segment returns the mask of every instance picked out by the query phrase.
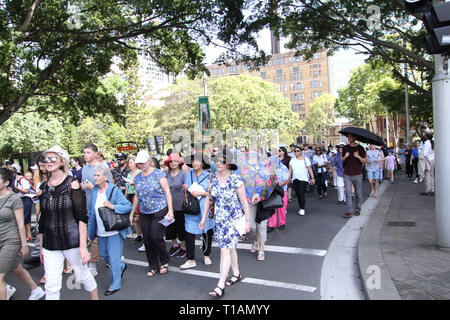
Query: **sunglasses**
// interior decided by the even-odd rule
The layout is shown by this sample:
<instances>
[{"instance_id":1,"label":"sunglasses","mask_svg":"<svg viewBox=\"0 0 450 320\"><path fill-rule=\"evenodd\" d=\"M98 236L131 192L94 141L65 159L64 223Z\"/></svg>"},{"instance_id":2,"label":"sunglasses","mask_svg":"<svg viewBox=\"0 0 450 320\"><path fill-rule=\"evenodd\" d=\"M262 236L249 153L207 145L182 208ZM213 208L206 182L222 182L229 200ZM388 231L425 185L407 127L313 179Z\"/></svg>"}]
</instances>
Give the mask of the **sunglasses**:
<instances>
[{"instance_id":1,"label":"sunglasses","mask_svg":"<svg viewBox=\"0 0 450 320\"><path fill-rule=\"evenodd\" d=\"M300 152L301 152L301 150L296 150L293 152L297 152L295 153Z\"/></svg>"},{"instance_id":2,"label":"sunglasses","mask_svg":"<svg viewBox=\"0 0 450 320\"><path fill-rule=\"evenodd\" d=\"M217 164L226 164L226 160L217 160Z\"/></svg>"},{"instance_id":3,"label":"sunglasses","mask_svg":"<svg viewBox=\"0 0 450 320\"><path fill-rule=\"evenodd\" d=\"M49 162L54 163L59 159L55 156L51 156L53 157L46 157L42 160L44 160L44 163L48 163Z\"/></svg>"}]
</instances>

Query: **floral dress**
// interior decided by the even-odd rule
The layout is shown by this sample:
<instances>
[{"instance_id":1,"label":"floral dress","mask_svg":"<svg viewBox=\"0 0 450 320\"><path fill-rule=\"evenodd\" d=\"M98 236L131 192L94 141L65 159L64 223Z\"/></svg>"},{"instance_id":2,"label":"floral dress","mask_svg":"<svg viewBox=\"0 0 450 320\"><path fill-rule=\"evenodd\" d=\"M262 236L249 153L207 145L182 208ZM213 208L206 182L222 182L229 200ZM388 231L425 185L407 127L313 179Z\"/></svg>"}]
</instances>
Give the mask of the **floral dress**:
<instances>
[{"instance_id":1,"label":"floral dress","mask_svg":"<svg viewBox=\"0 0 450 320\"><path fill-rule=\"evenodd\" d=\"M214 200L214 215L215 221L214 234L216 242L219 244L220 248L236 248L239 241L239 234L235 226L237 222L244 214L240 201L237 194L237 190L243 183L239 175L231 173L227 180L226 184L222 187L219 183L217 176L214 177L211 182L211 195Z\"/></svg>"}]
</instances>

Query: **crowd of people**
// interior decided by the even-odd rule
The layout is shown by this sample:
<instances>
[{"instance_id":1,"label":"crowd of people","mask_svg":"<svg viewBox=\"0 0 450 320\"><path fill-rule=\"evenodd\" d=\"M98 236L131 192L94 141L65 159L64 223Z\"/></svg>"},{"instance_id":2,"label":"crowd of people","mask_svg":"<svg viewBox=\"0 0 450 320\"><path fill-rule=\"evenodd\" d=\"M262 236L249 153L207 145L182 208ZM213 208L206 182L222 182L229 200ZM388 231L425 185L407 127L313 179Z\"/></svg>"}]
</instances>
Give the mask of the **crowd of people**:
<instances>
[{"instance_id":1,"label":"crowd of people","mask_svg":"<svg viewBox=\"0 0 450 320\"><path fill-rule=\"evenodd\" d=\"M208 152L191 148L191 154L184 157L172 151L161 162L144 150L132 155L121 153L115 154L115 161L107 162L94 144L87 144L83 150L83 156L70 158L66 150L56 146L44 151L31 168L32 172L22 175L20 166L16 164L0 169L0 300L8 299L16 290L4 282L5 275L10 272L19 277L31 290L30 299L59 299L62 285L62 274L72 272L93 300L99 299L96 279L98 262L103 258L110 272L110 285L103 295L110 296L121 289L121 282L127 267L123 255L123 245L129 234L134 233L134 241L143 245L137 250L145 252L149 266L146 274L148 278L169 273L169 262L172 257L187 259L180 267L184 270L197 267L195 243L197 237L201 238L203 262L206 266L214 263L210 255L213 239L220 246L220 276L216 287L208 293L211 297L222 298L226 288L240 282L243 277L239 268L237 246L249 234L253 234L253 244L250 251L255 254L257 261L265 261L264 248L268 233L285 228L288 203L297 199L300 217L306 214L306 193L316 191L319 199L327 198L329 187L337 188L337 203L345 205L344 219L360 215L362 206L362 181L367 176L371 190L370 196L377 198L379 183L386 177L394 184L396 170L404 167L407 177L415 183L425 182L425 195L434 195L434 145L431 134L427 134L424 140L395 153L392 149L370 145L366 148L357 143L355 136L348 134L348 144L325 147L318 145L289 145L290 153L283 145L270 156L275 169L282 204L266 213L258 204L248 204L243 180L237 172L238 168L230 150L215 147ZM45 287L45 293L33 280L17 259L20 253L25 264L35 266L44 265L44 274L40 281ZM122 214L128 225L117 230L110 227L103 217L105 207L118 216ZM26 242L32 241L31 215L34 210L36 215L34 247L31 253ZM165 241L172 243L168 251ZM232 277L228 278L231 267Z\"/></svg>"}]
</instances>

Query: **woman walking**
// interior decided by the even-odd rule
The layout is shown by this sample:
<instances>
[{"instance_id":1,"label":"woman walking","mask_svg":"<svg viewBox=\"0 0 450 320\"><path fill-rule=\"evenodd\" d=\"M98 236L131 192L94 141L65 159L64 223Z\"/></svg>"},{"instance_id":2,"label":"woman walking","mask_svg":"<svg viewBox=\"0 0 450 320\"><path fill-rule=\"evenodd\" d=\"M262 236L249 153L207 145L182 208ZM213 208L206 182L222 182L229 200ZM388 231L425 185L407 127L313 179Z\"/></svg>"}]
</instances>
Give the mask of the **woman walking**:
<instances>
[{"instance_id":1,"label":"woman walking","mask_svg":"<svg viewBox=\"0 0 450 320\"><path fill-rule=\"evenodd\" d=\"M42 184L43 191L40 197L41 213L39 224L39 231L41 238L41 260L44 265L46 282L45 286L46 300L59 300L62 281L62 274L64 266L64 259L66 258L74 270L77 281L84 285L85 290L89 292L91 299L98 300L97 286L96 281L88 269L87 264L90 257L87 247L87 229L88 217L86 213L86 203L83 197L83 192L78 182L68 175L69 170L68 166L69 156L65 150L55 146L45 152L47 168L50 178Z\"/></svg>"},{"instance_id":2,"label":"woman walking","mask_svg":"<svg viewBox=\"0 0 450 320\"><path fill-rule=\"evenodd\" d=\"M172 246L169 252L170 256L176 256L183 259L186 255L186 242L185 219L185 215L183 211L182 206L184 199L183 185L185 180L186 173L181 169L184 163L180 156L176 153L171 153L168 158L164 162L164 166L168 168L167 178L172 198L175 222L169 225L166 229L166 240L172 240ZM180 242L177 241L177 237Z\"/></svg>"},{"instance_id":3,"label":"woman walking","mask_svg":"<svg viewBox=\"0 0 450 320\"><path fill-rule=\"evenodd\" d=\"M27 243L24 221L23 204L19 196L10 190L14 178L12 172L4 168L0 168L0 300L7 300L7 288L4 279L7 273L11 272L22 280L23 283L31 290L31 294L28 300L40 300L44 295L44 291L39 287L35 283L28 272L21 265L18 258L19 253L25 259L29 254L29 249Z\"/></svg>"},{"instance_id":4,"label":"woman walking","mask_svg":"<svg viewBox=\"0 0 450 320\"><path fill-rule=\"evenodd\" d=\"M289 164L291 157L287 153L287 149L284 147L280 147L278 151L278 164L276 174L279 185L283 188L284 192L283 203L283 207L275 210L275 214L269 219L268 224L269 227L267 232L272 232L276 227L278 219L279 230L285 230L287 208L288 200L288 184L290 183L289 174Z\"/></svg>"},{"instance_id":5,"label":"woman walking","mask_svg":"<svg viewBox=\"0 0 450 320\"><path fill-rule=\"evenodd\" d=\"M407 177L410 181L413 177L413 164L412 149L410 145L408 144L406 147L404 154L405 158L405 165Z\"/></svg>"},{"instance_id":6,"label":"woman walking","mask_svg":"<svg viewBox=\"0 0 450 320\"><path fill-rule=\"evenodd\" d=\"M208 190L208 196L204 203L203 215L199 227L202 231L205 227L207 216L210 206L210 196L214 201L214 213L215 223L214 230L215 238L221 248L220 277L217 285L213 290L208 293L211 297L222 298L225 293L225 285L230 286L235 284L242 279L238 264L238 258L236 249L239 241L240 234L236 227L238 225L245 225L245 233L250 232L250 214L243 182L237 174L233 172L238 168L232 161L230 154L225 150L216 156L216 161L217 175L212 178ZM232 276L230 280L226 281L231 266L232 272Z\"/></svg>"},{"instance_id":7,"label":"woman walking","mask_svg":"<svg viewBox=\"0 0 450 320\"><path fill-rule=\"evenodd\" d=\"M201 213L198 215L185 214L186 246L187 244L187 262L179 267L182 269L186 269L196 267L195 256L195 239L197 235L202 235L203 244L202 247L204 263L206 265L211 265L212 263L210 257L213 235L214 220L208 217L205 221L205 226L202 230L199 226L203 216L204 205L208 192L207 192L210 179L210 173L206 170L210 168L209 161L206 155L201 153L197 153L185 158L186 165L191 168L185 177L185 183L184 188L187 190L196 184L197 190L191 191L192 196L199 199Z\"/></svg>"},{"instance_id":8,"label":"woman walking","mask_svg":"<svg viewBox=\"0 0 450 320\"><path fill-rule=\"evenodd\" d=\"M131 231L130 226L119 231L106 231L98 210L101 207L106 207L113 210L115 214L128 214L132 209L132 205L126 198L119 187L114 186L108 182L110 171L108 166L104 164L98 164L94 171L95 186L92 192L88 209L89 220L88 227L89 240L94 240L97 236L100 254L110 267L110 277L111 283L109 287L105 292L105 296L112 295L121 289L121 279L127 267L126 263L121 262L121 258L123 249L123 242Z\"/></svg>"},{"instance_id":9,"label":"woman walking","mask_svg":"<svg viewBox=\"0 0 450 320\"><path fill-rule=\"evenodd\" d=\"M169 256L166 247L164 238L165 232L165 226L159 222L167 216L168 220L172 221L174 217L172 205L172 199L167 179L162 170L155 168L155 164L147 151L141 150L137 155L135 161L141 171L134 179L134 183L136 187L136 196L133 202L133 208L130 214L130 224L132 224L134 216L139 204L140 206L140 216L146 254L149 265L148 277L153 277L157 273L162 275L168 273Z\"/></svg>"},{"instance_id":10,"label":"woman walking","mask_svg":"<svg viewBox=\"0 0 450 320\"><path fill-rule=\"evenodd\" d=\"M296 146L294 151L296 156L295 158L292 158L289 164L289 170L290 178L293 182L293 187L297 196L298 201L300 209L298 214L302 216L305 215L305 196L306 186L309 184L314 185L315 181L313 172L311 168L311 163L308 157L303 156L300 147Z\"/></svg>"},{"instance_id":11,"label":"woman walking","mask_svg":"<svg viewBox=\"0 0 450 320\"><path fill-rule=\"evenodd\" d=\"M316 155L314 155L313 160L313 164L316 168L317 176L317 190L319 195L319 199L321 199L325 196L327 195L327 188L326 184L327 176L327 167L329 163L326 155L325 155L320 147L317 147L315 151L316 151Z\"/></svg>"}]
</instances>

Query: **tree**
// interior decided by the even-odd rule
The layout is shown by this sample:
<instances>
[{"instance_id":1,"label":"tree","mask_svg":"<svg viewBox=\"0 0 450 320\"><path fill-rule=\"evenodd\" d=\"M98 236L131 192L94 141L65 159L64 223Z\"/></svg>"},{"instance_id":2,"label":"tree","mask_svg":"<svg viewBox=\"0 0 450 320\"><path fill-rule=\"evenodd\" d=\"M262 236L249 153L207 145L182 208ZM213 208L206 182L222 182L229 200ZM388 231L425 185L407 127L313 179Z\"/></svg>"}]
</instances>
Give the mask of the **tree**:
<instances>
[{"instance_id":1,"label":"tree","mask_svg":"<svg viewBox=\"0 0 450 320\"><path fill-rule=\"evenodd\" d=\"M324 94L314 100L314 102L309 105L308 112L308 117L305 122L305 127L309 134L311 134L316 140L319 139L321 144L325 137L325 141L329 141L330 129L334 126L335 122L335 108L336 98L329 94Z\"/></svg>"},{"instance_id":2,"label":"tree","mask_svg":"<svg viewBox=\"0 0 450 320\"><path fill-rule=\"evenodd\" d=\"M182 0L167 1L163 0L144 1L126 0L122 1L102 0L74 0L69 2L57 0L28 0L24 1L0 1L0 93L0 126L17 111L39 112L45 115L64 115L76 123L86 116L111 114L116 121L123 121L124 105L114 95L103 92L101 80L110 70L114 58L118 58L119 66L124 70L135 60L137 52L144 52L168 72L176 74L182 72L192 77L204 70L201 46L213 43L224 46L241 59L264 57L263 53L259 52L252 32L237 32L244 19L242 12L246 7L245 1L203 0L186 1ZM36 97L46 97L31 105L30 101ZM248 44L245 51L239 51L238 46Z\"/></svg>"},{"instance_id":3,"label":"tree","mask_svg":"<svg viewBox=\"0 0 450 320\"><path fill-rule=\"evenodd\" d=\"M425 34L420 15L411 16L406 13L403 0L386 1L382 0L366 0L362 1L346 0L327 1L321 0L262 0L253 2L253 23L248 24L248 30L260 29L264 26L274 29L277 34L288 38L287 48L296 50L298 55L303 55L308 59L312 57L314 53L324 48L328 49L328 54L332 55L337 50L341 48L352 48L362 53L369 55L369 61L375 62L379 61L389 67L389 72L398 80L409 85L416 94L422 96L421 101L425 102L421 107L427 110L428 115L432 116L431 91L431 81L434 71L434 64L431 56L426 53L423 40ZM406 77L403 73L403 63L407 64L409 70L413 73L414 77Z\"/></svg>"},{"instance_id":4,"label":"tree","mask_svg":"<svg viewBox=\"0 0 450 320\"><path fill-rule=\"evenodd\" d=\"M245 74L234 77L226 77L212 78L208 80L208 91L210 107L211 127L225 134L227 130L258 130L262 133L264 129L278 130L281 135L289 137L291 141L296 138L303 127L303 123L299 120L298 115L292 112L289 101L283 96L275 85L262 79ZM164 136L168 144L178 142L171 140L171 133L180 128L188 129L193 137L192 129L198 118L198 97L203 95L202 84L201 80L193 81L186 79L181 79L169 89L171 93L166 100L166 106L155 111L156 127Z\"/></svg>"}]
</instances>

